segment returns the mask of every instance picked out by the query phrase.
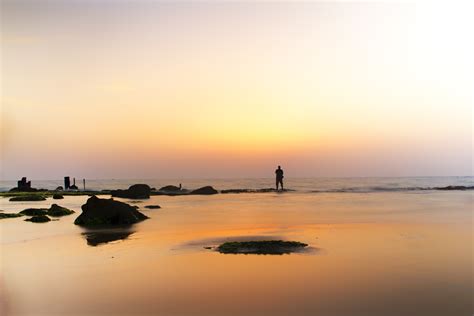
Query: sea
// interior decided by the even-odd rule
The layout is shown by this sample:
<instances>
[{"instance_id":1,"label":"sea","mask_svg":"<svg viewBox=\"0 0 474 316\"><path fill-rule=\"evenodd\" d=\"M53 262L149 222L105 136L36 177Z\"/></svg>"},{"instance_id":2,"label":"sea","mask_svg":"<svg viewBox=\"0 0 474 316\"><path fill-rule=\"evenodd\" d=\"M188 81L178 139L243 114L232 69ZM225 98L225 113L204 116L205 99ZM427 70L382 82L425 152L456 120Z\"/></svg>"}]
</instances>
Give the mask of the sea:
<instances>
[{"instance_id":1,"label":"sea","mask_svg":"<svg viewBox=\"0 0 474 316\"><path fill-rule=\"evenodd\" d=\"M0 197L0 210L5 213L16 213L28 208L48 208L54 203L76 212L43 224L27 222L24 217L0 219L0 315L79 315L248 316L330 316L349 315L366 316L473 315L473 190L436 190L432 188L451 186L471 187L474 183L474 177L353 178L328 178L298 179L285 177L285 185L292 191L280 192L174 196L154 195L145 200L114 198L135 207L150 218L134 225L117 227L80 227L73 223L90 196L66 196L62 199L28 202L9 201L9 197ZM99 190L125 188L136 183L145 183L156 188L171 184L190 189L211 185L218 190L231 189L257 189L273 187L275 179L176 179L86 180L86 189ZM309 245L303 252L280 255L228 254L219 253L215 248L226 241L252 241L275 240L298 241ZM32 181L32 187L52 189L64 184L60 180ZM15 186L16 181L1 181L0 186L4 192ZM147 209L147 205L161 205L160 209ZM81 188L82 178L75 183ZM99 198L111 198L106 193Z\"/></svg>"}]
</instances>

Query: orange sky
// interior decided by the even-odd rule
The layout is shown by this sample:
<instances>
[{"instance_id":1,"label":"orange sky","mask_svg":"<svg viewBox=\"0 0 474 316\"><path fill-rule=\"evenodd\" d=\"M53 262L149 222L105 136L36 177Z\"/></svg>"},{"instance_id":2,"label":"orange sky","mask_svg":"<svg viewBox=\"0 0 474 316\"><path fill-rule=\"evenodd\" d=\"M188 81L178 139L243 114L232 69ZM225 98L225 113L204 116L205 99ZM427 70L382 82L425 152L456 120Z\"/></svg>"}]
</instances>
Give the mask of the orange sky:
<instances>
[{"instance_id":1,"label":"orange sky","mask_svg":"<svg viewBox=\"0 0 474 316\"><path fill-rule=\"evenodd\" d=\"M429 5L425 3L257 3L181 3L89 1L7 1L2 4L2 140L2 179L14 179L24 176L40 179L57 178L69 173L85 178L188 177L270 177L276 164L284 165L289 176L365 176L472 175L472 93L473 45L466 33L473 26L466 6Z\"/></svg>"}]
</instances>

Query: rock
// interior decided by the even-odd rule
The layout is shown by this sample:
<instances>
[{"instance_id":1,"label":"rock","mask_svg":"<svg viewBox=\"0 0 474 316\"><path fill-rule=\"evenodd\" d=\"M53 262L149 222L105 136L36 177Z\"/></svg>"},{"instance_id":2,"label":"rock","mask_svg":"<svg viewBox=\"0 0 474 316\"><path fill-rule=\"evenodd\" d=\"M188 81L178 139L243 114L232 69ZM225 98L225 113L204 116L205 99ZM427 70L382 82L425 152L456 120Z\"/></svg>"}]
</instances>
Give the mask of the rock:
<instances>
[{"instance_id":1,"label":"rock","mask_svg":"<svg viewBox=\"0 0 474 316\"><path fill-rule=\"evenodd\" d=\"M159 189L159 191L168 192L172 192L181 191L181 188L177 186L172 185L169 185L165 186Z\"/></svg>"},{"instance_id":2,"label":"rock","mask_svg":"<svg viewBox=\"0 0 474 316\"><path fill-rule=\"evenodd\" d=\"M74 211L60 206L56 204L52 204L50 208L47 212L47 215L54 217L58 217L68 215L75 213Z\"/></svg>"},{"instance_id":3,"label":"rock","mask_svg":"<svg viewBox=\"0 0 474 316\"><path fill-rule=\"evenodd\" d=\"M473 190L474 188L474 186L448 186L444 187L436 187L433 189L438 190L463 190L461 191L468 190Z\"/></svg>"},{"instance_id":4,"label":"rock","mask_svg":"<svg viewBox=\"0 0 474 316\"><path fill-rule=\"evenodd\" d=\"M232 242L226 242L217 247L217 251L221 253L228 254L275 254L280 255L300 251L309 245L299 242L293 241L271 240L267 240L265 241L254 241Z\"/></svg>"},{"instance_id":5,"label":"rock","mask_svg":"<svg viewBox=\"0 0 474 316\"><path fill-rule=\"evenodd\" d=\"M47 199L42 195L19 195L21 196L16 196L9 199L9 201L43 201Z\"/></svg>"},{"instance_id":6,"label":"rock","mask_svg":"<svg viewBox=\"0 0 474 316\"><path fill-rule=\"evenodd\" d=\"M81 208L83 212L77 217L74 223L77 225L87 226L102 225L121 225L132 224L147 219L148 217L141 213L134 207L128 204L110 199L102 199L92 196L87 201Z\"/></svg>"},{"instance_id":7,"label":"rock","mask_svg":"<svg viewBox=\"0 0 474 316\"><path fill-rule=\"evenodd\" d=\"M48 211L48 209L40 208L29 208L20 212L20 214L26 215L29 216L36 216L47 215Z\"/></svg>"},{"instance_id":8,"label":"rock","mask_svg":"<svg viewBox=\"0 0 474 316\"><path fill-rule=\"evenodd\" d=\"M37 215L39 216L34 216L28 219L25 219L25 221L28 221L36 223L42 223L51 221L49 217L44 215Z\"/></svg>"},{"instance_id":9,"label":"rock","mask_svg":"<svg viewBox=\"0 0 474 316\"><path fill-rule=\"evenodd\" d=\"M209 195L216 194L219 192L216 190L211 186L206 186L192 191L191 190L190 194L201 195Z\"/></svg>"},{"instance_id":10,"label":"rock","mask_svg":"<svg viewBox=\"0 0 474 316\"><path fill-rule=\"evenodd\" d=\"M143 207L146 207L144 208L151 209L158 209L162 208L158 205L147 205Z\"/></svg>"},{"instance_id":11,"label":"rock","mask_svg":"<svg viewBox=\"0 0 474 316\"><path fill-rule=\"evenodd\" d=\"M0 213L0 219L13 218L19 217L23 216L23 214L17 213Z\"/></svg>"},{"instance_id":12,"label":"rock","mask_svg":"<svg viewBox=\"0 0 474 316\"><path fill-rule=\"evenodd\" d=\"M236 193L248 193L255 192L255 190L245 189L227 189L225 190L221 190L222 195L223 194Z\"/></svg>"},{"instance_id":13,"label":"rock","mask_svg":"<svg viewBox=\"0 0 474 316\"><path fill-rule=\"evenodd\" d=\"M114 197L128 198L137 199L145 199L150 197L150 194L151 190L149 186L145 184L135 184L131 186L126 190L112 190L110 194Z\"/></svg>"},{"instance_id":14,"label":"rock","mask_svg":"<svg viewBox=\"0 0 474 316\"><path fill-rule=\"evenodd\" d=\"M53 199L64 199L63 195L59 194L53 194Z\"/></svg>"},{"instance_id":15,"label":"rock","mask_svg":"<svg viewBox=\"0 0 474 316\"><path fill-rule=\"evenodd\" d=\"M58 191L63 191L64 190L62 186L58 186L55 190Z\"/></svg>"}]
</instances>

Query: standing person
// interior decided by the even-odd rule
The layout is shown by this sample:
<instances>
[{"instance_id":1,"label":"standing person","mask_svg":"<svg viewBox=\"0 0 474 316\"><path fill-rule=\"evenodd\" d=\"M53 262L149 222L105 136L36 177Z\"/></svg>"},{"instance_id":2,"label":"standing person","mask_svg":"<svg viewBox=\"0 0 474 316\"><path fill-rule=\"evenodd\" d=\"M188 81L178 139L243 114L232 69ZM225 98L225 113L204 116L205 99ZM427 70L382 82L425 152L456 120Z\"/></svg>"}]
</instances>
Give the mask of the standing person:
<instances>
[{"instance_id":1,"label":"standing person","mask_svg":"<svg viewBox=\"0 0 474 316\"><path fill-rule=\"evenodd\" d=\"M277 166L279 167L275 170L276 178L276 189L278 192L279 183L283 191L283 183L284 173L280 166Z\"/></svg>"}]
</instances>

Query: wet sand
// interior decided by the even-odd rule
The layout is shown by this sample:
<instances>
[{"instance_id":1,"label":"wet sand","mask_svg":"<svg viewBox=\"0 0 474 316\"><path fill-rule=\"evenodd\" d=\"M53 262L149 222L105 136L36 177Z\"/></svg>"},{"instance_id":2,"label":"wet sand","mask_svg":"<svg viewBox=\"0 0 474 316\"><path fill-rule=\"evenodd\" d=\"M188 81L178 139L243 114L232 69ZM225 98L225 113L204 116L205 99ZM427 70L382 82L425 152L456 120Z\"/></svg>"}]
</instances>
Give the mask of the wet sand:
<instances>
[{"instance_id":1,"label":"wet sand","mask_svg":"<svg viewBox=\"0 0 474 316\"><path fill-rule=\"evenodd\" d=\"M29 207L48 207L54 202L78 212L45 224L24 223L24 218L1 219L1 282L3 314L8 315L344 315L472 315L472 192L392 192L362 194L303 194L299 193L231 194L208 196L154 196L150 199L136 204L150 219L130 227L111 230L89 230L73 225L87 196L68 196L62 201L16 202L0 199L0 209L14 213ZM307 242L313 251L286 255L246 255L222 254L203 248L231 240L277 239ZM148 210L144 205L160 204L162 209Z\"/></svg>"}]
</instances>

